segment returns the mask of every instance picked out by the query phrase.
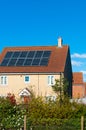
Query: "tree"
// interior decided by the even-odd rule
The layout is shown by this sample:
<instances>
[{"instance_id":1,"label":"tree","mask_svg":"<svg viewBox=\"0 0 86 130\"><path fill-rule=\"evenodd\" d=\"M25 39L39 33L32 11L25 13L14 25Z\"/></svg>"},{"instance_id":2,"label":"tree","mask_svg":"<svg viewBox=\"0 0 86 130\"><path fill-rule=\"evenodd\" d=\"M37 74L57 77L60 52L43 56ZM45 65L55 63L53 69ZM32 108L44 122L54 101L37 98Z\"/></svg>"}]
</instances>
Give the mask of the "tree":
<instances>
[{"instance_id":1,"label":"tree","mask_svg":"<svg viewBox=\"0 0 86 130\"><path fill-rule=\"evenodd\" d=\"M24 115L26 112L26 110L24 109L22 110L20 106L21 105L18 105L16 104L15 95L10 93L6 96L8 97L0 97L0 129L4 129L8 130L11 129L15 129L13 128L17 129L23 126Z\"/></svg>"},{"instance_id":2,"label":"tree","mask_svg":"<svg viewBox=\"0 0 86 130\"><path fill-rule=\"evenodd\" d=\"M11 104L16 105L16 101L15 96L14 94L8 93L7 96L8 101L9 100Z\"/></svg>"},{"instance_id":3,"label":"tree","mask_svg":"<svg viewBox=\"0 0 86 130\"><path fill-rule=\"evenodd\" d=\"M59 96L60 100L59 98L60 101L60 105L62 103L62 99L66 96L68 96L68 87L69 83L68 83L67 79L63 78L60 76L60 80L58 79L55 80L55 85L52 86L53 92L54 90L57 94L57 96Z\"/></svg>"}]
</instances>

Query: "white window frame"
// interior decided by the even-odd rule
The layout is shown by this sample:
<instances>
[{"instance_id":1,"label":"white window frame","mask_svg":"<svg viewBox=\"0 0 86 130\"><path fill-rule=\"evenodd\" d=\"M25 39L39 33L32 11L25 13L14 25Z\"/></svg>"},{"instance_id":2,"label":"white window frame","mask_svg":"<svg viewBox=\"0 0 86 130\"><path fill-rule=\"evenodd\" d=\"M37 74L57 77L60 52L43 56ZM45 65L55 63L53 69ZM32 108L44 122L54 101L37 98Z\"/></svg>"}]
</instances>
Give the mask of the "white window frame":
<instances>
[{"instance_id":1,"label":"white window frame","mask_svg":"<svg viewBox=\"0 0 86 130\"><path fill-rule=\"evenodd\" d=\"M50 101L48 100L55 101L56 100L56 96L46 96L46 101Z\"/></svg>"},{"instance_id":2,"label":"white window frame","mask_svg":"<svg viewBox=\"0 0 86 130\"><path fill-rule=\"evenodd\" d=\"M24 81L25 83L29 83L30 81L30 76L29 75L25 75L24 77ZM29 78L28 82L27 80L26 82L26 78Z\"/></svg>"},{"instance_id":3,"label":"white window frame","mask_svg":"<svg viewBox=\"0 0 86 130\"><path fill-rule=\"evenodd\" d=\"M8 77L6 76L0 76L0 85L6 86L8 83Z\"/></svg>"},{"instance_id":4,"label":"white window frame","mask_svg":"<svg viewBox=\"0 0 86 130\"><path fill-rule=\"evenodd\" d=\"M55 79L53 75L48 75L48 85L50 85L50 86L55 84Z\"/></svg>"}]
</instances>

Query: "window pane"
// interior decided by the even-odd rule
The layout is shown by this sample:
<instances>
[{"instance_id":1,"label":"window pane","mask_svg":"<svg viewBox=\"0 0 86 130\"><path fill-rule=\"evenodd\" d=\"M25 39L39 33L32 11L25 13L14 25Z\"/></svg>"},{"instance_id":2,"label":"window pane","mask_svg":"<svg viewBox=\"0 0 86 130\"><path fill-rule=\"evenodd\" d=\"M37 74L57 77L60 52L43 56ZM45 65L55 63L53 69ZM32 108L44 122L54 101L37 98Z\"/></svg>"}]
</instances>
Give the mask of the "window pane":
<instances>
[{"instance_id":1,"label":"window pane","mask_svg":"<svg viewBox=\"0 0 86 130\"><path fill-rule=\"evenodd\" d=\"M7 83L7 76L1 76L1 85L6 85Z\"/></svg>"},{"instance_id":2,"label":"window pane","mask_svg":"<svg viewBox=\"0 0 86 130\"><path fill-rule=\"evenodd\" d=\"M50 84L50 76L48 76L48 84Z\"/></svg>"},{"instance_id":3,"label":"window pane","mask_svg":"<svg viewBox=\"0 0 86 130\"><path fill-rule=\"evenodd\" d=\"M55 77L51 76L51 84L54 84L54 78Z\"/></svg>"},{"instance_id":4,"label":"window pane","mask_svg":"<svg viewBox=\"0 0 86 130\"><path fill-rule=\"evenodd\" d=\"M25 82L29 82L29 76L25 76Z\"/></svg>"},{"instance_id":5,"label":"window pane","mask_svg":"<svg viewBox=\"0 0 86 130\"><path fill-rule=\"evenodd\" d=\"M53 85L54 83L54 76L50 75L48 77L48 85Z\"/></svg>"},{"instance_id":6,"label":"window pane","mask_svg":"<svg viewBox=\"0 0 86 130\"><path fill-rule=\"evenodd\" d=\"M7 84L7 77L5 75L4 80L4 84Z\"/></svg>"},{"instance_id":7,"label":"window pane","mask_svg":"<svg viewBox=\"0 0 86 130\"><path fill-rule=\"evenodd\" d=\"M3 84L3 76L1 76L1 84Z\"/></svg>"}]
</instances>

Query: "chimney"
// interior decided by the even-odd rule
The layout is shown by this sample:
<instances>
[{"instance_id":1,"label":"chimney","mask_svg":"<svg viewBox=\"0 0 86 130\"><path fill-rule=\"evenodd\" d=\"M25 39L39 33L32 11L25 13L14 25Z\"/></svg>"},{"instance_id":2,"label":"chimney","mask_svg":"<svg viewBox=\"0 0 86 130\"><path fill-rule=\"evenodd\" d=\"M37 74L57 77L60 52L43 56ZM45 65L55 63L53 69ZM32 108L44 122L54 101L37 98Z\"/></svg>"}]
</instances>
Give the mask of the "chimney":
<instances>
[{"instance_id":1,"label":"chimney","mask_svg":"<svg viewBox=\"0 0 86 130\"><path fill-rule=\"evenodd\" d=\"M58 47L62 47L62 38L60 36L58 39Z\"/></svg>"}]
</instances>

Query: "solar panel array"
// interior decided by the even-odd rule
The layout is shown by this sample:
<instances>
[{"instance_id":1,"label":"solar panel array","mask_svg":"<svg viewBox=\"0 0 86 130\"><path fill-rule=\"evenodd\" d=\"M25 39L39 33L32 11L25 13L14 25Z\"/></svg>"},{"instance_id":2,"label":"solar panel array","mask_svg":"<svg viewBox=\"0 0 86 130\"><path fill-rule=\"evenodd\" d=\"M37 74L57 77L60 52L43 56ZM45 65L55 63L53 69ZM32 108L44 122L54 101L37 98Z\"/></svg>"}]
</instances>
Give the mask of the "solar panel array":
<instances>
[{"instance_id":1,"label":"solar panel array","mask_svg":"<svg viewBox=\"0 0 86 130\"><path fill-rule=\"evenodd\" d=\"M50 57L51 51L47 50L49 51L43 51L39 50L41 51L8 51L5 56L1 64L1 66L47 66L48 64L49 59Z\"/></svg>"}]
</instances>

